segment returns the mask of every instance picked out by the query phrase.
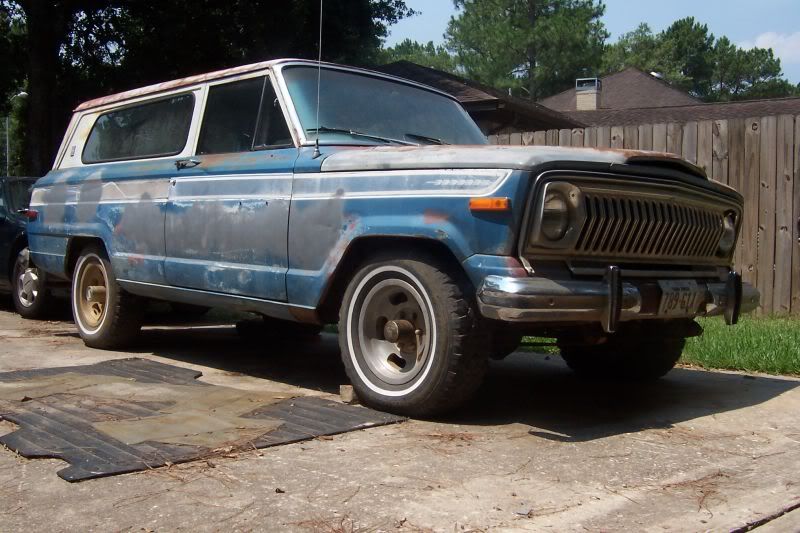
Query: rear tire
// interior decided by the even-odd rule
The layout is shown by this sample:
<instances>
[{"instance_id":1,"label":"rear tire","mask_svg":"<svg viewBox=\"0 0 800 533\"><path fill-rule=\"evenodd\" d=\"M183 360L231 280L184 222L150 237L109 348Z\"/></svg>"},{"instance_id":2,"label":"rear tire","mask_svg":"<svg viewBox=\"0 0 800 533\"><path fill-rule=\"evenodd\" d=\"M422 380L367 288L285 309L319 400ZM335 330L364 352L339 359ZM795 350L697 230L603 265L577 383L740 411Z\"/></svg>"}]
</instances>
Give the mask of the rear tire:
<instances>
[{"instance_id":1,"label":"rear tire","mask_svg":"<svg viewBox=\"0 0 800 533\"><path fill-rule=\"evenodd\" d=\"M579 375L592 378L617 379L636 381L648 381L657 379L668 373L677 364L685 345L685 339L670 328L668 324L648 326L640 326L633 329L624 329L610 336L606 343L593 346L584 346L580 347L559 345L562 357L568 366Z\"/></svg>"},{"instance_id":2,"label":"rear tire","mask_svg":"<svg viewBox=\"0 0 800 533\"><path fill-rule=\"evenodd\" d=\"M12 297L16 312L25 319L42 319L48 315L53 298L46 286L46 274L30 261L29 250L26 246L18 254L14 264L12 275Z\"/></svg>"},{"instance_id":3,"label":"rear tire","mask_svg":"<svg viewBox=\"0 0 800 533\"><path fill-rule=\"evenodd\" d=\"M377 409L410 416L429 417L454 409L472 395L481 383L486 372L488 357L486 334L474 304L474 292L461 271L430 254L410 252L406 254L382 254L367 262L356 272L345 292L340 311L339 338L342 359L348 376L361 402Z\"/></svg>"},{"instance_id":4,"label":"rear tire","mask_svg":"<svg viewBox=\"0 0 800 533\"><path fill-rule=\"evenodd\" d=\"M95 245L90 245L82 250L77 262L73 276L71 296L73 315L81 337L87 346L102 349L117 349L130 344L136 337L141 327L145 306L142 300L122 289L115 278L111 264L104 249Z\"/></svg>"}]
</instances>

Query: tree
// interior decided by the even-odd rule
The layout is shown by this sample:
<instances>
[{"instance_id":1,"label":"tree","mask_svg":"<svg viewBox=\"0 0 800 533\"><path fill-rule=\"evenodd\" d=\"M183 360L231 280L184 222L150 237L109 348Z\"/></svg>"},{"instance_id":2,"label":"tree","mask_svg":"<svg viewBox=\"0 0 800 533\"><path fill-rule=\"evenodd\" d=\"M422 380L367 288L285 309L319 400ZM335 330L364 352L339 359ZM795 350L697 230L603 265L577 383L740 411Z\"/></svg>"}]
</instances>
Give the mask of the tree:
<instances>
[{"instance_id":1,"label":"tree","mask_svg":"<svg viewBox=\"0 0 800 533\"><path fill-rule=\"evenodd\" d=\"M445 46L440 45L436 45L430 40L426 45L409 39L406 39L396 45L382 50L378 61L383 64L404 60L432 68L455 74L459 73L456 57L450 54Z\"/></svg>"},{"instance_id":2,"label":"tree","mask_svg":"<svg viewBox=\"0 0 800 533\"><path fill-rule=\"evenodd\" d=\"M525 92L531 99L538 99L572 86L575 78L594 73L601 63L604 42L608 35L600 18L605 12L604 3L593 0L453 0L461 12L450 20L446 34L448 48L455 52L467 76L490 85Z\"/></svg>"},{"instance_id":3,"label":"tree","mask_svg":"<svg viewBox=\"0 0 800 533\"><path fill-rule=\"evenodd\" d=\"M173 0L169 2L144 2L133 0L0 0L0 12L15 18L24 27L25 45L21 56L13 59L23 72L29 93L27 118L26 170L33 175L42 175L50 165L71 109L81 100L155 82L249 62L285 56L317 58L319 0L286 0L279 10L271 0ZM388 26L413 13L402 0L325 0L323 23L323 59L365 65L376 59Z\"/></svg>"},{"instance_id":4,"label":"tree","mask_svg":"<svg viewBox=\"0 0 800 533\"><path fill-rule=\"evenodd\" d=\"M660 72L668 82L706 101L721 101L788 96L799 93L797 89L782 77L780 60L774 57L772 50L756 48L745 50L735 45L725 36L715 39L714 35L709 33L706 25L698 23L694 18L688 17L674 22L668 29L654 35L648 25L642 24L632 32L622 35L616 43L607 46L603 58L603 73L613 73L628 67L635 67L648 72Z\"/></svg>"}]
</instances>

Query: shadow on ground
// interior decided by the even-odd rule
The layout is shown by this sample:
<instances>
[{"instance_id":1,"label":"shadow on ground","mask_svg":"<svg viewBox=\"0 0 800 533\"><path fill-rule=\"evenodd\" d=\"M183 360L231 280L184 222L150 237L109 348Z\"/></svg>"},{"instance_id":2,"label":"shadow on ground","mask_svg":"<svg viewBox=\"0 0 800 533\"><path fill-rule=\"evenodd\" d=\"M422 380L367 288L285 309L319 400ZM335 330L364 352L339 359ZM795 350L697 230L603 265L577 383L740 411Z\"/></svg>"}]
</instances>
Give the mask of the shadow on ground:
<instances>
[{"instance_id":1,"label":"shadow on ground","mask_svg":"<svg viewBox=\"0 0 800 533\"><path fill-rule=\"evenodd\" d=\"M800 385L797 380L678 368L657 382L641 384L584 380L572 374L558 357L529 353L517 353L500 362L492 362L485 384L468 404L442 421L464 425L497 425L520 423L532 426L531 434L547 439L570 442L586 441L617 434L635 432L651 428L667 428L676 423L714 414L741 409L767 401ZM138 349L171 359L334 394L347 379L341 364L335 335L325 334L306 342L279 341L270 339L242 340L233 327L210 326L202 329L151 329L144 331Z\"/></svg>"}]
</instances>

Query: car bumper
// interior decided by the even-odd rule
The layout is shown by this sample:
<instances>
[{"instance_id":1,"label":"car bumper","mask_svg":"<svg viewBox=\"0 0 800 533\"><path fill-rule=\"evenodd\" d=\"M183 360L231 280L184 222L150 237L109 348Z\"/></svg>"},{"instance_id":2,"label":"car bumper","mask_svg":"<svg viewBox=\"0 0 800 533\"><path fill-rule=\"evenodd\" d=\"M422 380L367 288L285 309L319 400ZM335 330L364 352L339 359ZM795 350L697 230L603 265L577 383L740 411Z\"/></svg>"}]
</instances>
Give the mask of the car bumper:
<instances>
[{"instance_id":1,"label":"car bumper","mask_svg":"<svg viewBox=\"0 0 800 533\"><path fill-rule=\"evenodd\" d=\"M520 323L600 323L606 332L613 332L619 322L655 318L677 318L659 313L659 302L661 294L657 283L621 281L618 270L611 267L602 281L558 280L529 277L525 278L490 275L485 278L477 293L479 309L484 316L491 319ZM729 324L736 323L740 314L752 311L759 305L759 292L750 284L742 283L741 277L733 271L725 282L697 282L699 290L705 295L693 316L709 316L724 315Z\"/></svg>"}]
</instances>

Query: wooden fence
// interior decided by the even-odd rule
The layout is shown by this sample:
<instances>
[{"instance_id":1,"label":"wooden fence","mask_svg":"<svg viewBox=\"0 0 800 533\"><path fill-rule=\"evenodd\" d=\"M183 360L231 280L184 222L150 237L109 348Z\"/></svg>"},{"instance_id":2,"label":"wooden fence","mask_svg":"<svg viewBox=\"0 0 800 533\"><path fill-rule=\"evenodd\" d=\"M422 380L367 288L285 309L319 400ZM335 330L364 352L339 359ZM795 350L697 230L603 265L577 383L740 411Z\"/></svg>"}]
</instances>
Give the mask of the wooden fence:
<instances>
[{"instance_id":1,"label":"wooden fence","mask_svg":"<svg viewBox=\"0 0 800 533\"><path fill-rule=\"evenodd\" d=\"M800 178L800 116L781 115L751 118L694 122L553 130L495 135L490 137L490 143L505 145L537 145L640 149L675 153L704 168L710 178L728 185L739 191L745 198L745 209L735 259L736 268L742 273L745 280L755 285L761 292L762 312L769 314L800 314Z\"/></svg>"}]
</instances>

